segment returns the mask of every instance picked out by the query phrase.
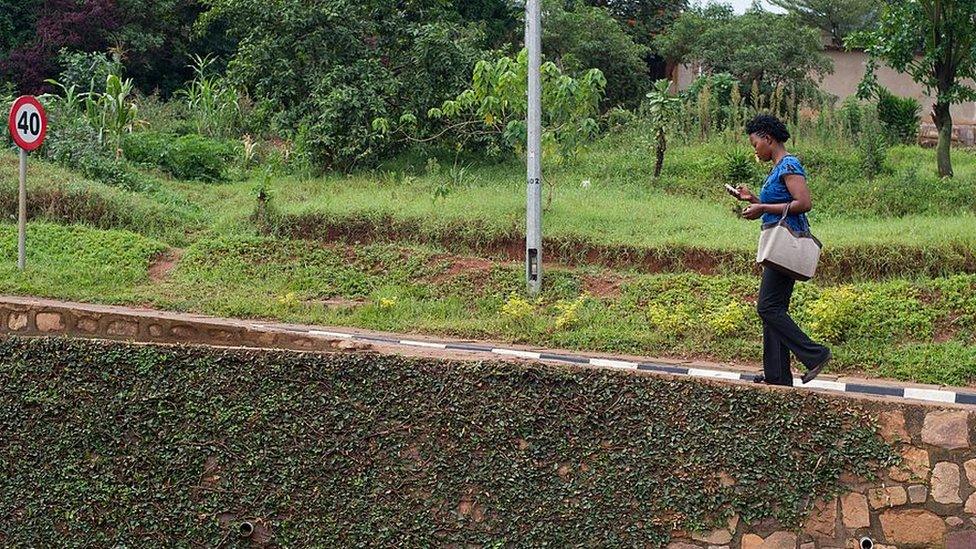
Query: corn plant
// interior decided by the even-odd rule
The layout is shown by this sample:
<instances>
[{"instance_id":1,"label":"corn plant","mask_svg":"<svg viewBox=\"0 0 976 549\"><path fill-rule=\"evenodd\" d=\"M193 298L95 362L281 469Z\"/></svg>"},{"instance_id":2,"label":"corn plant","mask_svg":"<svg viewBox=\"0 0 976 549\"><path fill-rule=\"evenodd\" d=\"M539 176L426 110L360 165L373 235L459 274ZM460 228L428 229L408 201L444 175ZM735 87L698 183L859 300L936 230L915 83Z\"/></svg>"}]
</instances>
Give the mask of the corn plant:
<instances>
[{"instance_id":1,"label":"corn plant","mask_svg":"<svg viewBox=\"0 0 976 549\"><path fill-rule=\"evenodd\" d=\"M240 111L240 97L236 90L222 77L212 74L212 67L216 61L215 57L191 55L193 63L187 66L193 69L195 75L186 88L178 91L177 95L185 100L194 117L198 133L211 136L224 136L236 124Z\"/></svg>"},{"instance_id":2,"label":"corn plant","mask_svg":"<svg viewBox=\"0 0 976 549\"><path fill-rule=\"evenodd\" d=\"M126 133L130 133L138 122L138 105L129 99L132 94L134 87L132 79L122 80L117 74L110 74L106 80L105 93L90 92L83 94L84 113L89 123L98 133L99 143L104 145L111 139L116 157L121 156L121 144L122 136Z\"/></svg>"}]
</instances>

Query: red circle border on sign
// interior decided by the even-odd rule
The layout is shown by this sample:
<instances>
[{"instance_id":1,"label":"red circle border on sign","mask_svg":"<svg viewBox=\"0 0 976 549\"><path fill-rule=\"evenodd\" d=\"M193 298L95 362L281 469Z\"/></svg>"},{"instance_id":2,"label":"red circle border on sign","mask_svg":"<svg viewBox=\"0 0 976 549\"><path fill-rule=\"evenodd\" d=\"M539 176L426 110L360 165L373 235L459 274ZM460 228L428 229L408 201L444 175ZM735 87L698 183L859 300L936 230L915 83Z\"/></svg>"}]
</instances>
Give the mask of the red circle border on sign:
<instances>
[{"instance_id":1,"label":"red circle border on sign","mask_svg":"<svg viewBox=\"0 0 976 549\"><path fill-rule=\"evenodd\" d=\"M36 97L32 96L21 96L15 100L11 108L8 118L8 128L13 141L21 148L27 151L31 151L40 147L46 137L47 123L47 118L46 113L43 107ZM38 110L41 120L41 129L39 137L34 143L25 143L20 137L17 131L16 126L15 115L18 109L25 103L31 104Z\"/></svg>"}]
</instances>

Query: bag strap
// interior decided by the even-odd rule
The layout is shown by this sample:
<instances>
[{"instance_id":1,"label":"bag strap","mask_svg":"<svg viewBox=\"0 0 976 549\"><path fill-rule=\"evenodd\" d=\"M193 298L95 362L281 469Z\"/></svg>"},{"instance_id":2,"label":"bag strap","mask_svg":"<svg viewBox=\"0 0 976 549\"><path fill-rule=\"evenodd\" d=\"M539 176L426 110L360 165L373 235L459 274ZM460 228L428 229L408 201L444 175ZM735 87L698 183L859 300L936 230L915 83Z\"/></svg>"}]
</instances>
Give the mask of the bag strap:
<instances>
[{"instance_id":1,"label":"bag strap","mask_svg":"<svg viewBox=\"0 0 976 549\"><path fill-rule=\"evenodd\" d=\"M789 209L791 201L790 201L786 203L783 214L782 214L780 219L779 222L784 222L789 213Z\"/></svg>"}]
</instances>

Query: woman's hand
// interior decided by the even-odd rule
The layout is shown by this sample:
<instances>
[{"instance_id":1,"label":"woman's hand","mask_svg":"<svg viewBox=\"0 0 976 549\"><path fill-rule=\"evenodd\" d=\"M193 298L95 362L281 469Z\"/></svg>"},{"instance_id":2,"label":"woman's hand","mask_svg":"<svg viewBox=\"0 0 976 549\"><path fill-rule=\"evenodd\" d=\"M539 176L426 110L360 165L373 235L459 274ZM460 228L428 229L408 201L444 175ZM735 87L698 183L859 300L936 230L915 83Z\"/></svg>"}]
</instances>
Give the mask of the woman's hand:
<instances>
[{"instance_id":1,"label":"woman's hand","mask_svg":"<svg viewBox=\"0 0 976 549\"><path fill-rule=\"evenodd\" d=\"M739 185L737 188L738 194L738 198L743 201L749 202L754 204L758 202L758 200L745 185Z\"/></svg>"},{"instance_id":2,"label":"woman's hand","mask_svg":"<svg viewBox=\"0 0 976 549\"><path fill-rule=\"evenodd\" d=\"M743 210L742 215L745 219L754 220L760 218L766 211L765 204L752 204Z\"/></svg>"}]
</instances>

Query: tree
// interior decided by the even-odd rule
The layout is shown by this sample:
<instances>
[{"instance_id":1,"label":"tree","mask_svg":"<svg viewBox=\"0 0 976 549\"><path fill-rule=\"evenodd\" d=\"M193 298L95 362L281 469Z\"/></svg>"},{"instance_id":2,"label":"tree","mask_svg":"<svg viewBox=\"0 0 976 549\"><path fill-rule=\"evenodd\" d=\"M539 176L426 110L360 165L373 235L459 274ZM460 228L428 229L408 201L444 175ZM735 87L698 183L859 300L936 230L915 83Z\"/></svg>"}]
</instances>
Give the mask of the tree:
<instances>
[{"instance_id":1,"label":"tree","mask_svg":"<svg viewBox=\"0 0 976 549\"><path fill-rule=\"evenodd\" d=\"M482 56L483 34L477 25L464 22L450 3L439 0L335 0L316 2L301 0L207 0L211 7L200 24L222 23L239 44L228 68L229 76L241 84L254 99L274 109L275 129L295 138L298 147L320 165L345 168L389 152L389 141L371 129L371 120L382 116L397 120L404 114L423 113L464 89L471 66Z\"/></svg>"},{"instance_id":2,"label":"tree","mask_svg":"<svg viewBox=\"0 0 976 549\"><path fill-rule=\"evenodd\" d=\"M687 0L580 0L576 2L605 9L614 17L637 44L648 48L644 60L649 70L650 80L667 77L667 62L653 50L654 38L666 30L687 7Z\"/></svg>"},{"instance_id":3,"label":"tree","mask_svg":"<svg viewBox=\"0 0 976 549\"><path fill-rule=\"evenodd\" d=\"M738 17L729 5L710 5L703 8L696 8L683 13L675 22L669 32L658 37L655 41L657 50L671 61L681 63L698 62L707 73L730 73L746 86L755 81L770 86L780 84L789 87L809 82L811 74L820 76L833 68L830 59L825 55L818 30L800 25L792 17L753 9Z\"/></svg>"},{"instance_id":4,"label":"tree","mask_svg":"<svg viewBox=\"0 0 976 549\"><path fill-rule=\"evenodd\" d=\"M771 4L784 9L806 25L817 28L829 34L834 45L839 47L843 45L843 40L853 32L864 30L876 23L881 0L770 0Z\"/></svg>"},{"instance_id":5,"label":"tree","mask_svg":"<svg viewBox=\"0 0 976 549\"><path fill-rule=\"evenodd\" d=\"M667 129L672 126L672 123L680 111L682 104L680 99L670 93L670 80L663 79L655 82L653 90L647 93L647 101L646 105L648 117L652 130L656 137L656 160L654 172L654 178L659 177L662 169L667 147Z\"/></svg>"},{"instance_id":6,"label":"tree","mask_svg":"<svg viewBox=\"0 0 976 549\"><path fill-rule=\"evenodd\" d=\"M616 19L622 23L640 45L650 46L653 38L670 26L683 10L687 8L688 0L585 0L588 5L604 8Z\"/></svg>"},{"instance_id":7,"label":"tree","mask_svg":"<svg viewBox=\"0 0 976 549\"><path fill-rule=\"evenodd\" d=\"M847 42L847 46L863 48L875 60L881 60L898 71L906 72L929 93L935 92L936 100L932 115L939 134L937 153L938 173L943 177L953 176L950 155L952 120L950 110L951 104L976 99L976 91L964 81L976 77L976 0L908 0L903 2L884 4L877 29L853 34ZM872 76L873 65L868 67L867 78Z\"/></svg>"},{"instance_id":8,"label":"tree","mask_svg":"<svg viewBox=\"0 0 976 549\"><path fill-rule=\"evenodd\" d=\"M467 22L472 22L482 26L485 32L487 44L493 48L501 47L505 44L518 41L524 29L520 18L524 11L524 7L515 0L454 0L455 8L462 19Z\"/></svg>"},{"instance_id":9,"label":"tree","mask_svg":"<svg viewBox=\"0 0 976 549\"><path fill-rule=\"evenodd\" d=\"M563 0L545 2L542 45L544 53L565 71L578 74L589 68L598 68L607 80L607 92L606 100L608 104L637 107L648 88L648 68L644 59L651 50L636 43L604 9L578 5L571 11L563 9Z\"/></svg>"},{"instance_id":10,"label":"tree","mask_svg":"<svg viewBox=\"0 0 976 549\"><path fill-rule=\"evenodd\" d=\"M208 55L226 61L233 52L234 42L226 37L223 29L216 25L195 31L194 25L206 8L202 0L116 0L121 17L118 29L111 34L111 41L122 46L125 56L126 75L132 77L138 87L146 92L158 91L166 98L194 75L188 66L188 59L194 55Z\"/></svg>"},{"instance_id":11,"label":"tree","mask_svg":"<svg viewBox=\"0 0 976 549\"><path fill-rule=\"evenodd\" d=\"M10 75L19 91L27 93L42 93L45 89L44 79L54 77L58 73L57 57L62 49L81 51L101 51L107 46L110 33L118 27L119 16L115 0L36 0L36 15L19 11L19 7L3 17L17 16L12 26L21 30L33 20L29 39L24 33L19 39L23 41L10 50L5 59L0 60L0 74Z\"/></svg>"}]
</instances>

